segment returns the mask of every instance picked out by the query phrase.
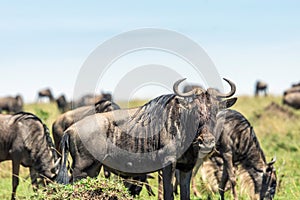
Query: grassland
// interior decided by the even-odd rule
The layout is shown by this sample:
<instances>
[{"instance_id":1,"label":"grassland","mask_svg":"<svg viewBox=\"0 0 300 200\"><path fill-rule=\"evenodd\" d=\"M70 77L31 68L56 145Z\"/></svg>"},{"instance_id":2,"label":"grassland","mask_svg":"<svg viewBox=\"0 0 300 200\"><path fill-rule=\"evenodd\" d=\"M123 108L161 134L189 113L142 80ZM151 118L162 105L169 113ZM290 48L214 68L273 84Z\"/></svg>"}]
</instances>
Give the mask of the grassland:
<instances>
[{"instance_id":1,"label":"grassland","mask_svg":"<svg viewBox=\"0 0 300 200\"><path fill-rule=\"evenodd\" d=\"M300 112L286 107L282 110L281 97L277 97L271 96L254 98L256 97L241 96L233 108L243 113L252 124L268 160L270 160L276 154L277 160L275 166L277 170L278 184L278 189L274 200L284 200L286 199L295 200L300 198L300 173L299 169L300 165ZM40 117L47 125L51 130L51 125L59 114L55 104L29 104L25 106L25 111L34 113ZM0 199L9 199L11 191L11 162L4 162L0 164ZM21 180L17 192L18 199L31 199L33 194L30 184L29 173L27 169L21 168L20 176ZM199 176L197 176L199 190L204 194L201 198L191 197L194 199L205 199L208 193L205 189L205 184L202 183ZM130 107L140 105L146 101L135 101L130 103L124 102L119 103L123 107ZM148 197L147 193L144 188L141 195L138 199L157 199L157 197ZM157 179L154 179L149 182L157 195ZM249 199L247 195L241 195L240 199ZM232 199L230 193L226 193L228 199ZM212 199L219 199L216 194ZM278 108L276 105L280 105Z\"/></svg>"}]
</instances>

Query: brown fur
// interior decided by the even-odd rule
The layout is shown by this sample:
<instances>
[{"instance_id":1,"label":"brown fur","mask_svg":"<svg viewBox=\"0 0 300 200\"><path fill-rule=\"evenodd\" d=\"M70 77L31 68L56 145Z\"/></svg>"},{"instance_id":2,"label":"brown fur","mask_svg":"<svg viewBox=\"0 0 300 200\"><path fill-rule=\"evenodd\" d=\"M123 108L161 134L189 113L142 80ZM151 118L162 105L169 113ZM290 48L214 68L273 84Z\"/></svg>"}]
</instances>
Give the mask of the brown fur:
<instances>
[{"instance_id":1,"label":"brown fur","mask_svg":"<svg viewBox=\"0 0 300 200\"><path fill-rule=\"evenodd\" d=\"M37 184L36 179L37 177L55 179L55 171L56 169L54 164L57 158L52 141L47 128L35 115L28 113L19 113L14 115L0 115L0 161L12 160L13 170L13 186L12 199L14 199L17 187L19 182L18 177L20 164L25 167L29 167L33 186Z\"/></svg>"},{"instance_id":2,"label":"brown fur","mask_svg":"<svg viewBox=\"0 0 300 200\"><path fill-rule=\"evenodd\" d=\"M2 111L6 111L11 114L19 112L21 112L23 108L23 100L21 96L19 95L15 96L17 97L4 97L0 98L0 114Z\"/></svg>"}]
</instances>

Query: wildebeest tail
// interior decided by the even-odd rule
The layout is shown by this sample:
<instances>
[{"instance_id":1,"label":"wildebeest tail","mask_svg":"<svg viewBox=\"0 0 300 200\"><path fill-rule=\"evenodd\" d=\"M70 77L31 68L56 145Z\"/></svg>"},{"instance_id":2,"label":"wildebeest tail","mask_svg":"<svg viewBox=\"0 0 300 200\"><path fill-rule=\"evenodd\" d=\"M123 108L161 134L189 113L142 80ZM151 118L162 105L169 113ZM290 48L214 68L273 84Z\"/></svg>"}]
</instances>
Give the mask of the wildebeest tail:
<instances>
[{"instance_id":1,"label":"wildebeest tail","mask_svg":"<svg viewBox=\"0 0 300 200\"><path fill-rule=\"evenodd\" d=\"M67 161L69 150L69 134L64 134L60 145L61 145L62 157L61 162L62 162L57 176L56 181L58 183L64 184L68 184L69 183L69 179L67 165Z\"/></svg>"}]
</instances>

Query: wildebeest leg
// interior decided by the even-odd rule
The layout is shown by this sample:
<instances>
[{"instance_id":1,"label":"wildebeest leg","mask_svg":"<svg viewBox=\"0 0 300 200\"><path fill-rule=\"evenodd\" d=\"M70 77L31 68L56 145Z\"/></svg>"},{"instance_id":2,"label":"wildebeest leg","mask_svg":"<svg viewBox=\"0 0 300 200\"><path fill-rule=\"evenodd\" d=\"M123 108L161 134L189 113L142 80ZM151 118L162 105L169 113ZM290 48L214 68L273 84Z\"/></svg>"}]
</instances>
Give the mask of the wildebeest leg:
<instances>
[{"instance_id":1,"label":"wildebeest leg","mask_svg":"<svg viewBox=\"0 0 300 200\"><path fill-rule=\"evenodd\" d=\"M30 175L32 187L34 192L36 192L37 188L37 181L38 175L36 171L31 166L30 168Z\"/></svg>"},{"instance_id":2,"label":"wildebeest leg","mask_svg":"<svg viewBox=\"0 0 300 200\"><path fill-rule=\"evenodd\" d=\"M16 159L12 160L13 171L12 178L12 194L11 199L13 200L15 199L16 191L17 187L19 183L19 171L20 165L19 158L18 158L15 160Z\"/></svg>"},{"instance_id":3,"label":"wildebeest leg","mask_svg":"<svg viewBox=\"0 0 300 200\"><path fill-rule=\"evenodd\" d=\"M228 180L228 175L226 170L224 166L223 171L220 183L219 184L219 188L218 188L221 199L222 200L224 200L225 187Z\"/></svg>"},{"instance_id":4,"label":"wildebeest leg","mask_svg":"<svg viewBox=\"0 0 300 200\"><path fill-rule=\"evenodd\" d=\"M224 153L223 156L224 164L223 175L225 171L225 178L227 178L222 181L222 185L223 184L221 188L223 191L223 199L224 197L225 187L228 180L229 179L231 186L233 195L235 200L237 200L238 199L235 187L236 183L236 179L234 169L235 171L232 161L232 156L231 152L229 153ZM223 177L221 178L223 179Z\"/></svg>"},{"instance_id":5,"label":"wildebeest leg","mask_svg":"<svg viewBox=\"0 0 300 200\"><path fill-rule=\"evenodd\" d=\"M176 170L175 173L175 178L173 186L173 190L176 195L178 195L178 189L179 181L180 177L179 170Z\"/></svg>"},{"instance_id":6,"label":"wildebeest leg","mask_svg":"<svg viewBox=\"0 0 300 200\"><path fill-rule=\"evenodd\" d=\"M171 164L162 169L163 179L163 190L164 200L172 200L174 199L173 190L172 181L174 177L175 169L175 165L173 164Z\"/></svg>"},{"instance_id":7,"label":"wildebeest leg","mask_svg":"<svg viewBox=\"0 0 300 200\"><path fill-rule=\"evenodd\" d=\"M163 200L163 187L162 174L162 170L159 170L158 173L158 200Z\"/></svg>"},{"instance_id":8,"label":"wildebeest leg","mask_svg":"<svg viewBox=\"0 0 300 200\"><path fill-rule=\"evenodd\" d=\"M145 186L147 190L148 195L151 196L155 196L155 194L152 189L147 179L146 178L145 185Z\"/></svg>"},{"instance_id":9,"label":"wildebeest leg","mask_svg":"<svg viewBox=\"0 0 300 200\"><path fill-rule=\"evenodd\" d=\"M192 174L192 170L191 170L187 172L180 171L180 199L185 200L189 200L190 198L190 183Z\"/></svg>"},{"instance_id":10,"label":"wildebeest leg","mask_svg":"<svg viewBox=\"0 0 300 200\"><path fill-rule=\"evenodd\" d=\"M98 176L102 165L100 162L96 161L89 160L89 161L84 162L87 164L83 167L84 166L81 166L82 168L75 167L73 170L73 173L71 177L71 182L76 182L76 181L87 177L88 176L92 178L94 178Z\"/></svg>"}]
</instances>

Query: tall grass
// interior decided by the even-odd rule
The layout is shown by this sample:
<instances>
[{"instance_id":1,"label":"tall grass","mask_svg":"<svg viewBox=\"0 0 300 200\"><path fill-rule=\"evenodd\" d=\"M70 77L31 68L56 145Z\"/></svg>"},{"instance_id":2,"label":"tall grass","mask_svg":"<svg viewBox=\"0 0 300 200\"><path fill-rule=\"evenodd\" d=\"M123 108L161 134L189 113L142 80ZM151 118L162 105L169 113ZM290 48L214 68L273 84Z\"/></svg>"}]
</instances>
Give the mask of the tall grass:
<instances>
[{"instance_id":1,"label":"tall grass","mask_svg":"<svg viewBox=\"0 0 300 200\"><path fill-rule=\"evenodd\" d=\"M266 155L268 161L276 154L277 159L275 166L277 170L278 186L278 190L275 196L275 200L279 200L288 199L292 200L300 198L300 173L299 169L300 165L300 112L292 109L284 107L287 112L282 112L276 109L266 109L273 102L281 105L281 96L255 97L245 96L241 96L233 108L245 115L252 125L258 137L260 143ZM25 105L25 111L34 113L43 120L46 125L51 129L52 124L59 115L59 112L55 104L42 103L38 104L31 104ZM0 199L9 199L11 191L11 166L10 162L0 163ZM30 199L33 194L30 184L30 179L25 179L29 174L28 169L22 168L20 174L21 180L17 192L18 199ZM128 107L133 107L141 105L147 101L142 100L130 102L118 102L123 108ZM205 188L205 184L200 181L199 175L197 175L198 185L203 194L202 198L206 200L206 196L209 192ZM141 196L136 199L157 199L157 197L149 197L145 189L143 189ZM157 195L157 179L150 179L150 184ZM227 199L232 199L230 192L226 192ZM248 195L241 195L240 199L248 199ZM214 195L211 199L219 199L218 195ZM200 199L193 196L192 199Z\"/></svg>"}]
</instances>

